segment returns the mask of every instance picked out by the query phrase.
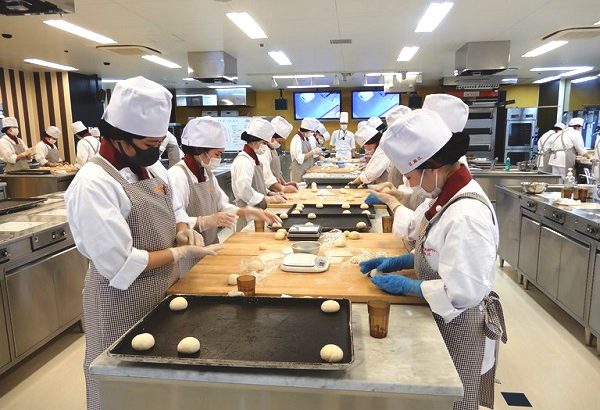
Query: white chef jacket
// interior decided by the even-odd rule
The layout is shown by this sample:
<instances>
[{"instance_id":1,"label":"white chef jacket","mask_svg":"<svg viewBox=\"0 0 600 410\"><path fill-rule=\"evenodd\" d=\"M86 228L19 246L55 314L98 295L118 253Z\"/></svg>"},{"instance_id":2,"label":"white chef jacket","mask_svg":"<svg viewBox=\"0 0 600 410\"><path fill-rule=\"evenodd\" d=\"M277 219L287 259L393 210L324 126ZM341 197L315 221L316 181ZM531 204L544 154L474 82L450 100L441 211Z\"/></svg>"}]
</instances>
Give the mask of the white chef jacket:
<instances>
[{"instance_id":1,"label":"white chef jacket","mask_svg":"<svg viewBox=\"0 0 600 410\"><path fill-rule=\"evenodd\" d=\"M198 183L198 178L188 169L183 160L176 165L181 164L185 166L185 170L178 166L173 166L167 170L172 188L174 197L177 197L178 202L182 205L183 211L188 218L188 224L193 227L196 223L198 216L207 216L205 215L195 215L189 216L186 211L190 200L190 188L186 174L190 176L192 183ZM229 212L236 213L239 208L234 205L229 203L229 199L226 193L221 188L218 183L217 179L213 174L212 178L212 182L216 189L220 200L217 212ZM208 178L206 171L204 170L205 177Z\"/></svg>"},{"instance_id":2,"label":"white chef jacket","mask_svg":"<svg viewBox=\"0 0 600 410\"><path fill-rule=\"evenodd\" d=\"M94 163L86 163L77 174L67 190L65 196L68 220L78 250L89 259L93 261L100 274L109 280L110 286L123 290L127 289L145 269L148 263L149 251L133 248L131 231L126 221L131 211L131 203L121 185L101 167ZM189 219L178 197L173 195L173 206L177 223L188 223ZM172 187L167 170L158 162L146 169L152 175L156 175ZM128 167L117 171L130 183L138 182L138 178Z\"/></svg>"},{"instance_id":3,"label":"white chef jacket","mask_svg":"<svg viewBox=\"0 0 600 410\"><path fill-rule=\"evenodd\" d=\"M337 130L333 132L331 139L330 144L335 148L336 152L350 152L355 149L356 145L355 141L355 137L353 133L347 130L345 131L341 130ZM344 136L343 141L340 137Z\"/></svg>"},{"instance_id":4,"label":"white chef jacket","mask_svg":"<svg viewBox=\"0 0 600 410\"><path fill-rule=\"evenodd\" d=\"M309 137L309 141L311 148L311 149L315 149L318 147L318 143L316 138L314 134L315 133L311 133Z\"/></svg>"},{"instance_id":5,"label":"white chef jacket","mask_svg":"<svg viewBox=\"0 0 600 410\"><path fill-rule=\"evenodd\" d=\"M291 139L290 149L290 153L292 160L298 162L296 163L302 164L305 160L310 158L305 158L305 154L302 153L302 138L297 134Z\"/></svg>"},{"instance_id":6,"label":"white chef jacket","mask_svg":"<svg viewBox=\"0 0 600 410\"><path fill-rule=\"evenodd\" d=\"M0 140L0 160L6 163L15 164L17 161L17 155L15 149L16 145L8 135L3 134ZM23 144L26 150L29 148L26 145L21 139L16 137L20 144Z\"/></svg>"},{"instance_id":7,"label":"white chef jacket","mask_svg":"<svg viewBox=\"0 0 600 410\"><path fill-rule=\"evenodd\" d=\"M82 166L89 161L92 157L98 153L100 147L100 143L99 139L93 136L86 136L77 142L77 156L76 160L78 165Z\"/></svg>"},{"instance_id":8,"label":"white chef jacket","mask_svg":"<svg viewBox=\"0 0 600 410\"><path fill-rule=\"evenodd\" d=\"M242 150L234 160L231 166L232 188L235 198L242 201L250 206L256 206L264 199L264 195L254 190L252 183L256 165L254 159Z\"/></svg>"},{"instance_id":9,"label":"white chef jacket","mask_svg":"<svg viewBox=\"0 0 600 410\"><path fill-rule=\"evenodd\" d=\"M272 154L271 149L267 149L261 154L257 154L262 166L265 183L265 185L268 189L274 184L278 183L279 181L275 176L271 168Z\"/></svg>"},{"instance_id":10,"label":"white chef jacket","mask_svg":"<svg viewBox=\"0 0 600 410\"><path fill-rule=\"evenodd\" d=\"M537 144L538 149L538 153L540 154L544 153L542 151L545 145L545 150L549 150L551 144L546 144L546 142L552 135L556 133L554 130L549 130L540 137Z\"/></svg>"},{"instance_id":11,"label":"white chef jacket","mask_svg":"<svg viewBox=\"0 0 600 410\"><path fill-rule=\"evenodd\" d=\"M41 141L36 144L35 149L35 158L38 163L42 166L44 166L49 162L46 158L48 154L51 149L44 141ZM52 149L57 149L57 147L54 143ZM59 162L63 162L61 158L59 158Z\"/></svg>"},{"instance_id":12,"label":"white chef jacket","mask_svg":"<svg viewBox=\"0 0 600 410\"><path fill-rule=\"evenodd\" d=\"M371 183L381 176L390 166L391 162L385 154L380 146L378 146L362 173L359 176L359 177L363 184L367 184Z\"/></svg>"},{"instance_id":13,"label":"white chef jacket","mask_svg":"<svg viewBox=\"0 0 600 410\"><path fill-rule=\"evenodd\" d=\"M584 143L583 138L580 132L569 127L565 129L561 139L561 132L556 133L549 142L550 147L555 153L550 156L549 165L556 167L566 167L566 155L564 150L574 149L577 155L583 155L587 152Z\"/></svg>"}]
</instances>

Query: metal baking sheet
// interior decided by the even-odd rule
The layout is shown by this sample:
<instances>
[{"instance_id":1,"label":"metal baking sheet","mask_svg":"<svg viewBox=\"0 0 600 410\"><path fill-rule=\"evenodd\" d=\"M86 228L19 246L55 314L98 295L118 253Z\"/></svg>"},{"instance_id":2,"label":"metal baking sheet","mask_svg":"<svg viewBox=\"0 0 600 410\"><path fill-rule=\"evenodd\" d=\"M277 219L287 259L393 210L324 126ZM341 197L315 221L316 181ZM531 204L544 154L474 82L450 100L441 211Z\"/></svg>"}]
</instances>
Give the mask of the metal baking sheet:
<instances>
[{"instance_id":1,"label":"metal baking sheet","mask_svg":"<svg viewBox=\"0 0 600 410\"><path fill-rule=\"evenodd\" d=\"M296 215L288 214L288 219L282 220L282 228L288 229L293 225L302 225L308 222L321 226L324 233L335 229L352 231L367 232L371 230L372 224L369 216L360 213L332 215L323 214L317 215L316 219L311 220L307 218L308 212L303 212L302 214ZM365 222L367 228L361 229L355 228L358 222ZM271 230L275 231L280 228L275 228L268 226Z\"/></svg>"},{"instance_id":2,"label":"metal baking sheet","mask_svg":"<svg viewBox=\"0 0 600 410\"><path fill-rule=\"evenodd\" d=\"M349 209L344 209L342 208L340 204L323 204L323 208L317 208L315 204L305 204L301 215L307 215L310 213L315 213L319 217L322 215L348 215L343 213L344 210L349 210L354 214L361 214L364 210L360 208L360 205L356 205L352 204ZM368 209L371 213L372 218L376 215L376 211L373 205L370 205ZM290 216L291 212L295 210L296 205L292 205L286 212Z\"/></svg>"},{"instance_id":3,"label":"metal baking sheet","mask_svg":"<svg viewBox=\"0 0 600 410\"><path fill-rule=\"evenodd\" d=\"M51 174L51 170L45 170L31 169L29 170L25 170L7 171L6 174L11 175L47 175Z\"/></svg>"},{"instance_id":4,"label":"metal baking sheet","mask_svg":"<svg viewBox=\"0 0 600 410\"><path fill-rule=\"evenodd\" d=\"M3 215L16 212L34 207L47 200L43 198L12 198L10 199L0 200L0 215Z\"/></svg>"},{"instance_id":5,"label":"metal baking sheet","mask_svg":"<svg viewBox=\"0 0 600 410\"><path fill-rule=\"evenodd\" d=\"M233 297L221 296L170 295L109 348L108 354L121 360L148 363L160 363L209 366L336 370L348 368L353 362L354 358L351 323L351 302L347 299L335 299L341 306L340 311L334 314L322 313L320 306L324 299L310 298ZM327 344L337 344L344 352L344 359L338 363L324 363L320 357L320 349ZM135 335L147 332L155 337L155 347L145 352L137 352L131 348L131 341ZM197 338L201 344L201 351L193 355L186 355L177 353L177 345L181 339L190 336ZM175 296L184 296L188 302L188 309L174 313L167 305Z\"/></svg>"}]
</instances>

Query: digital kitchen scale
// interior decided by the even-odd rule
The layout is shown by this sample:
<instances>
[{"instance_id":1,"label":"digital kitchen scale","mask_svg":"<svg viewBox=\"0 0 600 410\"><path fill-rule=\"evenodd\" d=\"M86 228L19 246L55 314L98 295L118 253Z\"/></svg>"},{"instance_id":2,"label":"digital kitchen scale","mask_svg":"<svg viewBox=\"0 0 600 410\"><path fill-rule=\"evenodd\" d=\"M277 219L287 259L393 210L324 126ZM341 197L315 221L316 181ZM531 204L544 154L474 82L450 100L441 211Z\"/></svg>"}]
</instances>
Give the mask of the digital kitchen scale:
<instances>
[{"instance_id":1,"label":"digital kitchen scale","mask_svg":"<svg viewBox=\"0 0 600 410\"><path fill-rule=\"evenodd\" d=\"M321 233L321 225L292 225L288 231L288 240L319 240Z\"/></svg>"},{"instance_id":2,"label":"digital kitchen scale","mask_svg":"<svg viewBox=\"0 0 600 410\"><path fill-rule=\"evenodd\" d=\"M291 254L284 257L281 265L281 269L288 272L311 273L318 273L326 271L329 267L329 261L327 258L312 254L300 253L295 254Z\"/></svg>"}]
</instances>

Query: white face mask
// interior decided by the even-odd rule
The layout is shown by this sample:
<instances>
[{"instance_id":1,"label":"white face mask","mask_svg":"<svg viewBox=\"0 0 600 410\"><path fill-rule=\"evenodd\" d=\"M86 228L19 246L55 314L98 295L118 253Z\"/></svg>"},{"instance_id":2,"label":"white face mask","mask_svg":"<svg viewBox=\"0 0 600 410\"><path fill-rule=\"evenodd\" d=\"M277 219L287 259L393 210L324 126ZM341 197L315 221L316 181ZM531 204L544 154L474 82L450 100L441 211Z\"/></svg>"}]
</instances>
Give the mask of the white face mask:
<instances>
[{"instance_id":1,"label":"white face mask","mask_svg":"<svg viewBox=\"0 0 600 410\"><path fill-rule=\"evenodd\" d=\"M11 136L16 137L14 138L18 137L19 133L19 129L17 128L11 128L7 131L9 132Z\"/></svg>"},{"instance_id":2,"label":"white face mask","mask_svg":"<svg viewBox=\"0 0 600 410\"><path fill-rule=\"evenodd\" d=\"M311 137L313 133L309 131L310 132L305 133L305 138L307 138L307 139Z\"/></svg>"},{"instance_id":3,"label":"white face mask","mask_svg":"<svg viewBox=\"0 0 600 410\"><path fill-rule=\"evenodd\" d=\"M272 145L272 149L277 149L281 147L281 144L278 142L274 142L270 145Z\"/></svg>"},{"instance_id":4,"label":"white face mask","mask_svg":"<svg viewBox=\"0 0 600 410\"><path fill-rule=\"evenodd\" d=\"M208 163L206 163L202 160L200 156L196 156L197 162L203 167L207 169L212 171L219 167L221 163L221 159L220 157L214 158L210 158Z\"/></svg>"},{"instance_id":5,"label":"white face mask","mask_svg":"<svg viewBox=\"0 0 600 410\"><path fill-rule=\"evenodd\" d=\"M441 192L441 188L438 187L438 175L437 170L434 170L435 174L435 181L436 188L431 192L426 191L422 186L424 174L425 174L425 170L422 170L421 177L420 181L418 186L413 187L413 193L421 197L426 198L433 199L438 197Z\"/></svg>"},{"instance_id":6,"label":"white face mask","mask_svg":"<svg viewBox=\"0 0 600 410\"><path fill-rule=\"evenodd\" d=\"M341 124L340 126L341 130L346 131L348 126L346 125L348 124Z\"/></svg>"},{"instance_id":7,"label":"white face mask","mask_svg":"<svg viewBox=\"0 0 600 410\"><path fill-rule=\"evenodd\" d=\"M259 155L263 154L267 150L267 146L263 144L261 144L260 147L255 150L255 153Z\"/></svg>"}]
</instances>

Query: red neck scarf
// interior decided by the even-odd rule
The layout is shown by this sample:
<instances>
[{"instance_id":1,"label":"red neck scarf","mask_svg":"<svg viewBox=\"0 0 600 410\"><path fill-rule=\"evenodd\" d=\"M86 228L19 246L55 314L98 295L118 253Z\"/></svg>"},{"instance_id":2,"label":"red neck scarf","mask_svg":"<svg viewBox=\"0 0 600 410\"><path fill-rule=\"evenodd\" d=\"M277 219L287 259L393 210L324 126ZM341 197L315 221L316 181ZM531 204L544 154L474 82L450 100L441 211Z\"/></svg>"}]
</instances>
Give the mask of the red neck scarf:
<instances>
[{"instance_id":1,"label":"red neck scarf","mask_svg":"<svg viewBox=\"0 0 600 410\"><path fill-rule=\"evenodd\" d=\"M207 180L206 179L203 167L201 167L193 156L189 154L185 154L184 157L184 162L190 171L195 175L199 182L204 182Z\"/></svg>"},{"instance_id":2,"label":"red neck scarf","mask_svg":"<svg viewBox=\"0 0 600 410\"><path fill-rule=\"evenodd\" d=\"M99 154L118 170L129 167L134 174L141 180L149 179L149 175L145 168L140 166L132 166L127 164L126 160L122 154L115 148L110 139L103 139L100 145Z\"/></svg>"},{"instance_id":3,"label":"red neck scarf","mask_svg":"<svg viewBox=\"0 0 600 410\"><path fill-rule=\"evenodd\" d=\"M445 206L456 194L460 190L468 184L473 179L467 167L461 164L460 168L447 179L441 192L434 202L426 212L425 217L430 221L437 213L437 208Z\"/></svg>"},{"instance_id":4,"label":"red neck scarf","mask_svg":"<svg viewBox=\"0 0 600 410\"><path fill-rule=\"evenodd\" d=\"M254 160L256 165L260 165L260 162L254 150L247 144L245 144L243 148L243 151L247 154Z\"/></svg>"},{"instance_id":5,"label":"red neck scarf","mask_svg":"<svg viewBox=\"0 0 600 410\"><path fill-rule=\"evenodd\" d=\"M47 139L48 138L42 138L42 141L48 146L52 149L55 149L56 147L55 145L48 142Z\"/></svg>"},{"instance_id":6,"label":"red neck scarf","mask_svg":"<svg viewBox=\"0 0 600 410\"><path fill-rule=\"evenodd\" d=\"M6 136L10 139L17 145L19 145L19 143L18 138L8 134L9 133L5 133Z\"/></svg>"},{"instance_id":7,"label":"red neck scarf","mask_svg":"<svg viewBox=\"0 0 600 410\"><path fill-rule=\"evenodd\" d=\"M308 138L304 137L303 133L300 131L298 131L297 134L298 135L300 136L301 140L308 141Z\"/></svg>"}]
</instances>

